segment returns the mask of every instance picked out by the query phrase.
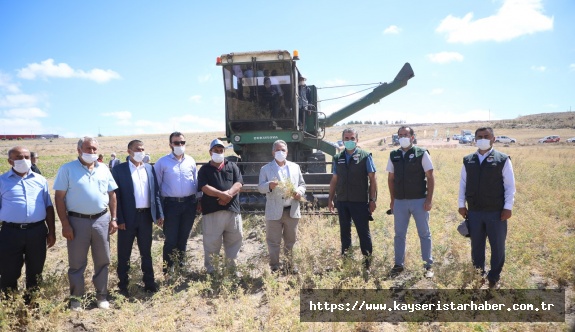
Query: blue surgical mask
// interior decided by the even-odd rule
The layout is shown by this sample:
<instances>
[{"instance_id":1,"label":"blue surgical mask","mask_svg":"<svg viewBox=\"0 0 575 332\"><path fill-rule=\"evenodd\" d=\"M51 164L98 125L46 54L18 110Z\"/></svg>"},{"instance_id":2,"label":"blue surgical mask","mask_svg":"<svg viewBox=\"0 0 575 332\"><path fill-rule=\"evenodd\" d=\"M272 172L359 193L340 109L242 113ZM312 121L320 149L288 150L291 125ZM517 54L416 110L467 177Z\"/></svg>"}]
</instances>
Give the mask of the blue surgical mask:
<instances>
[{"instance_id":1,"label":"blue surgical mask","mask_svg":"<svg viewBox=\"0 0 575 332\"><path fill-rule=\"evenodd\" d=\"M343 142L346 149L349 150L354 150L356 147L356 142L351 140L348 140Z\"/></svg>"}]
</instances>

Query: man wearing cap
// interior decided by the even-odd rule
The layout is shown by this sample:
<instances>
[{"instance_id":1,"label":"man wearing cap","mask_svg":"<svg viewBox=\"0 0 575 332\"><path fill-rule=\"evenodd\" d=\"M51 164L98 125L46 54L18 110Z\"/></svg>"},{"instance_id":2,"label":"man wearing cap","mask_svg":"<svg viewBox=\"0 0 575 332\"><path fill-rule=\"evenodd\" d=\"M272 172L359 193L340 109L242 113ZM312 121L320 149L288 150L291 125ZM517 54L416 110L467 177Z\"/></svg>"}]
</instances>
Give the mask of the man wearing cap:
<instances>
[{"instance_id":1,"label":"man wearing cap","mask_svg":"<svg viewBox=\"0 0 575 332\"><path fill-rule=\"evenodd\" d=\"M120 164L112 169L113 176L118 186L116 190L118 227L118 242L117 247L118 261L117 272L119 280L118 286L121 293L128 296L128 272L130 268L130 259L134 240L136 239L141 259L141 269L143 273L144 290L152 293L157 291L157 285L155 281L151 251L153 235L153 225L155 221L160 225L163 221L163 214L159 189L155 172L152 166L143 162L145 154L144 142L137 140L133 140L129 142L127 151L130 157L129 162Z\"/></svg>"},{"instance_id":2,"label":"man wearing cap","mask_svg":"<svg viewBox=\"0 0 575 332\"><path fill-rule=\"evenodd\" d=\"M490 271L486 276L489 282L489 288L499 288L500 275L505 261L505 246L507 231L507 220L511 218L515 191L515 179L510 157L492 148L495 138L492 127L481 127L476 130L475 139L478 150L474 153L464 157L461 172L458 205L460 215L468 220L468 229L471 240L471 254L474 267L481 271L483 283L485 276L485 261L486 239L490 241L491 252Z\"/></svg>"},{"instance_id":3,"label":"man wearing cap","mask_svg":"<svg viewBox=\"0 0 575 332\"><path fill-rule=\"evenodd\" d=\"M239 201L239 193L244 181L236 164L224 159L225 148L223 142L216 138L211 142L209 151L211 158L209 163L201 168L198 175L198 187L204 194L201 200L203 241L205 258L204 263L207 273L213 273L215 269L212 263L214 255L218 255L223 241L227 268L235 268L235 260L242 244L243 235Z\"/></svg>"},{"instance_id":4,"label":"man wearing cap","mask_svg":"<svg viewBox=\"0 0 575 332\"><path fill-rule=\"evenodd\" d=\"M182 269L185 265L185 254L188 240L193 226L198 204L198 173L195 160L190 156L185 154L186 143L184 135L180 132L172 132L169 137L169 145L172 152L157 161L154 166L163 203L164 222L162 226L165 237L163 250L164 274L172 271L175 261Z\"/></svg>"},{"instance_id":5,"label":"man wearing cap","mask_svg":"<svg viewBox=\"0 0 575 332\"><path fill-rule=\"evenodd\" d=\"M22 265L26 265L26 287L27 293L25 299L29 303L31 292L38 287L45 261L47 249L53 246L55 242L55 214L49 193L47 180L43 176L31 171L30 153L25 147L17 146L8 151L8 161L12 168L0 176L0 292L5 293L10 289L18 291L17 282L21 274Z\"/></svg>"},{"instance_id":6,"label":"man wearing cap","mask_svg":"<svg viewBox=\"0 0 575 332\"><path fill-rule=\"evenodd\" d=\"M34 172L38 174L41 174L41 172L37 166L36 164L39 157L37 152L30 152L31 167L30 169Z\"/></svg>"},{"instance_id":7,"label":"man wearing cap","mask_svg":"<svg viewBox=\"0 0 575 332\"><path fill-rule=\"evenodd\" d=\"M292 250L296 242L298 224L301 217L299 201L305 193L306 187L299 165L286 159L288 154L288 147L286 141L278 140L272 144L272 155L275 159L262 167L259 174L259 183L258 188L259 192L266 195L265 217L266 221L266 238L269 254L269 264L273 273L280 269L280 253L282 237L284 241L284 253L287 257L288 264L285 269L290 273L298 273L298 268L293 264ZM294 191L286 194L286 182Z\"/></svg>"},{"instance_id":8,"label":"man wearing cap","mask_svg":"<svg viewBox=\"0 0 575 332\"><path fill-rule=\"evenodd\" d=\"M388 173L388 186L390 194L390 208L393 212L395 236L394 240L395 262L390 275L394 277L403 272L406 248L406 238L410 217L414 218L420 241L422 262L424 260L425 277L432 278L434 274L432 267L433 262L431 234L429 226L429 217L433 199L434 187L433 165L429 153L426 149L413 145L415 137L413 129L407 126L403 126L398 129L400 148L396 150L391 150L386 169Z\"/></svg>"},{"instance_id":9,"label":"man wearing cap","mask_svg":"<svg viewBox=\"0 0 575 332\"><path fill-rule=\"evenodd\" d=\"M120 160L116 158L116 154L117 153L113 152L111 154L111 160L109 162L109 167L111 171L116 165L120 164Z\"/></svg>"},{"instance_id":10,"label":"man wearing cap","mask_svg":"<svg viewBox=\"0 0 575 332\"><path fill-rule=\"evenodd\" d=\"M84 137L77 142L78 159L60 166L54 182L56 210L62 225L62 235L67 239L68 257L69 264L68 275L70 286L71 300L70 305L72 310L79 311L83 309L80 300L85 291L84 274L87 264L87 256L90 249L92 254L94 274L92 280L96 289L96 298L98 307L102 309L109 309L109 304L107 300L108 286L108 274L110 262L110 235L116 232L117 228L116 207L116 196L114 191L117 186L106 164L97 162L98 154L96 154L99 145L96 139L92 137Z\"/></svg>"}]
</instances>

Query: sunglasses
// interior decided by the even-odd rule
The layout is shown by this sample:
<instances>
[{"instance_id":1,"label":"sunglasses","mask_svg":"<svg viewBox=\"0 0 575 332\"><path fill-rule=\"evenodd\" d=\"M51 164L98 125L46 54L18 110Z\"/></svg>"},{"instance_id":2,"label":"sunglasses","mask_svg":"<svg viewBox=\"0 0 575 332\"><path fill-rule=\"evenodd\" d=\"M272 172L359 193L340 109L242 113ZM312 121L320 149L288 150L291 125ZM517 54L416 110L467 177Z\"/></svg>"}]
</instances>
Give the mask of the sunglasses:
<instances>
[{"instance_id":1,"label":"sunglasses","mask_svg":"<svg viewBox=\"0 0 575 332\"><path fill-rule=\"evenodd\" d=\"M186 141L175 141L173 142L172 143L172 144L178 146L187 144L186 143Z\"/></svg>"}]
</instances>

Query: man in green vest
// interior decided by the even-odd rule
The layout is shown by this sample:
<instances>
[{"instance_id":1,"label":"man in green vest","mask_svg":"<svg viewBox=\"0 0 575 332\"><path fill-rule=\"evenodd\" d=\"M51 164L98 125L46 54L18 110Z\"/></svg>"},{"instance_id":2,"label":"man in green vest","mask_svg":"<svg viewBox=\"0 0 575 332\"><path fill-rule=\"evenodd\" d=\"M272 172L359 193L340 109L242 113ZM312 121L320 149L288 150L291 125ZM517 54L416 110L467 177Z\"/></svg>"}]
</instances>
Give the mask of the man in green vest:
<instances>
[{"instance_id":1,"label":"man in green vest","mask_svg":"<svg viewBox=\"0 0 575 332\"><path fill-rule=\"evenodd\" d=\"M337 196L337 206L340 228L340 235L342 247L342 255L345 255L351 246L351 225L353 219L359 238L360 246L364 259L364 268L368 272L370 267L372 252L372 244L369 225L370 216L376 208L377 190L376 172L371 153L358 148L357 144L359 140L358 133L355 129L350 128L343 130L342 139L346 149L333 157L332 175L329 194L328 205L329 211L334 212L334 196Z\"/></svg>"},{"instance_id":2,"label":"man in green vest","mask_svg":"<svg viewBox=\"0 0 575 332\"><path fill-rule=\"evenodd\" d=\"M429 223L429 212L432 206L434 187L433 165L427 149L412 145L415 138L413 128L405 126L401 126L398 131L400 148L391 152L386 169L388 173L388 184L390 195L390 208L393 212L395 236L394 241L395 263L391 271L392 278L399 275L404 269L406 246L406 236L410 217L413 215L420 240L421 252L421 257L424 262L425 274L426 278L432 278L434 274L432 268L433 260L431 251L432 245Z\"/></svg>"},{"instance_id":3,"label":"man in green vest","mask_svg":"<svg viewBox=\"0 0 575 332\"><path fill-rule=\"evenodd\" d=\"M515 179L510 157L492 148L495 138L492 127L483 127L476 130L475 135L476 145L478 150L474 153L464 157L461 173L458 204L460 215L468 220L468 227L471 240L471 254L474 267L482 273L482 283L485 279L485 261L486 239L488 239L491 249L490 271L486 276L489 282L489 288L499 288L500 275L505 261L505 244L507 232L507 221L512 215L515 191Z\"/></svg>"}]
</instances>

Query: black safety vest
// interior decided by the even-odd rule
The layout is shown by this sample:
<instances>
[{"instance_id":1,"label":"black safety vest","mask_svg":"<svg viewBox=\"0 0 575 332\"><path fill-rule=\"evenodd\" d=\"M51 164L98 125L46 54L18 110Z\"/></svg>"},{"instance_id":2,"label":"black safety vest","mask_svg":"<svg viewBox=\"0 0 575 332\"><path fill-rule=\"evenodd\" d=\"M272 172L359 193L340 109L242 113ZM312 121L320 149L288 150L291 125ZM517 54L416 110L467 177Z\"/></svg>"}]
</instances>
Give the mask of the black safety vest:
<instances>
[{"instance_id":1,"label":"black safety vest","mask_svg":"<svg viewBox=\"0 0 575 332\"><path fill-rule=\"evenodd\" d=\"M504 188L502 171L506 161L510 156L494 150L485 158L480 165L479 159L476 153L464 157L463 161L467 174L465 196L470 211L494 212L503 210L505 202L504 194L505 192Z\"/></svg>"},{"instance_id":2,"label":"black safety vest","mask_svg":"<svg viewBox=\"0 0 575 332\"><path fill-rule=\"evenodd\" d=\"M367 167L366 163L368 159L366 158L372 154L358 148L350 158L348 164L346 161L345 150L340 153L335 155L337 180L336 189L337 201L359 202L368 202L369 198L369 187Z\"/></svg>"},{"instance_id":3,"label":"black safety vest","mask_svg":"<svg viewBox=\"0 0 575 332\"><path fill-rule=\"evenodd\" d=\"M403 154L401 149L395 150L390 153L390 158L394 167L394 195L395 199L416 199L425 198L427 195L427 182L425 172L422 165L423 154L428 150L415 146L413 147Z\"/></svg>"}]
</instances>

